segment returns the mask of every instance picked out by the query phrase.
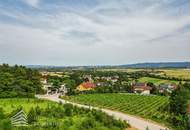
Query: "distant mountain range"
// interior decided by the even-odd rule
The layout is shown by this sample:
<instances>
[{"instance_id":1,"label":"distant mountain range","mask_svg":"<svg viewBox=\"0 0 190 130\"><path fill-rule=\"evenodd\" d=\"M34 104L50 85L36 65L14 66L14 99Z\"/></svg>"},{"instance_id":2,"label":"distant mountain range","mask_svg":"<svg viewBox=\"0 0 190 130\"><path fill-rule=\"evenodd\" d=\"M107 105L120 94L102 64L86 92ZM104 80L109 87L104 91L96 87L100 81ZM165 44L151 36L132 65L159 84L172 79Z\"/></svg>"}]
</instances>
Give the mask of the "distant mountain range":
<instances>
[{"instance_id":1,"label":"distant mountain range","mask_svg":"<svg viewBox=\"0 0 190 130\"><path fill-rule=\"evenodd\" d=\"M49 69L57 69L55 68L59 69L64 68L64 69L69 68L81 69L98 68L190 68L190 62L158 62L156 63L141 63L133 64L117 65L106 65L90 66L55 66L39 65L29 65L26 67L31 68Z\"/></svg>"},{"instance_id":2,"label":"distant mountain range","mask_svg":"<svg viewBox=\"0 0 190 130\"><path fill-rule=\"evenodd\" d=\"M190 62L162 62L158 63L141 63L133 64L119 65L119 67L126 68L190 68Z\"/></svg>"}]
</instances>

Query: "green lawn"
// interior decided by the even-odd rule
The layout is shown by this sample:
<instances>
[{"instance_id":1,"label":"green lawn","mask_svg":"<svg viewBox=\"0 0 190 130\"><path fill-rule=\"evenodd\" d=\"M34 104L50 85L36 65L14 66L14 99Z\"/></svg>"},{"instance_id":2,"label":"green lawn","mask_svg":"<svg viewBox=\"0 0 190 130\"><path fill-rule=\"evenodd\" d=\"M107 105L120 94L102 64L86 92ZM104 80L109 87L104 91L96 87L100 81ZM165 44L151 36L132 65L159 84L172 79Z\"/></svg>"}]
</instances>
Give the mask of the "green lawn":
<instances>
[{"instance_id":1,"label":"green lawn","mask_svg":"<svg viewBox=\"0 0 190 130\"><path fill-rule=\"evenodd\" d=\"M101 107L119 111L129 114L139 116L145 118L151 119L162 123L166 121L169 116L170 115L166 112L162 110L168 103L168 98L163 96L147 96L131 94L115 94L111 93L113 94L82 94L77 96L73 96L63 97L65 99L70 101L84 104L89 105Z\"/></svg>"}]
</instances>

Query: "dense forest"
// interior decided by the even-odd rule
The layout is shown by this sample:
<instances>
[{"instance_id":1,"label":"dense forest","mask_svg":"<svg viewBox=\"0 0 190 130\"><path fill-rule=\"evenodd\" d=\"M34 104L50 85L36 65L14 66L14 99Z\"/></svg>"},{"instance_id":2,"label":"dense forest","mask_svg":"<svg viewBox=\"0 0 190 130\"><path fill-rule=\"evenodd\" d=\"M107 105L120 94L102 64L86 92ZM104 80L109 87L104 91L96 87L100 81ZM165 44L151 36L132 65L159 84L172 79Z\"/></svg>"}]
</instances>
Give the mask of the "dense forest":
<instances>
[{"instance_id":1,"label":"dense forest","mask_svg":"<svg viewBox=\"0 0 190 130\"><path fill-rule=\"evenodd\" d=\"M41 93L42 91L42 86L40 82L40 74L37 70L33 70L22 66L14 65L16 66L10 66L7 64L2 64L4 65L0 65L0 98L4 98L19 97L34 97L35 93Z\"/></svg>"}]
</instances>

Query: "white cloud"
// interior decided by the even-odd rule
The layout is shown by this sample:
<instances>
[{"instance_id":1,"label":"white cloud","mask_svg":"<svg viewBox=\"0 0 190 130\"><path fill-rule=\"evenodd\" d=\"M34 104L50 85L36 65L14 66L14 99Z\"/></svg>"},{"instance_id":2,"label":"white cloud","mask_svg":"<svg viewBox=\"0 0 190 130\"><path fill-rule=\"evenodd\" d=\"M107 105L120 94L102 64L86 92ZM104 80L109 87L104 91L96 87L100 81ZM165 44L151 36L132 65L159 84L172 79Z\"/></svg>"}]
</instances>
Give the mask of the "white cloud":
<instances>
[{"instance_id":1,"label":"white cloud","mask_svg":"<svg viewBox=\"0 0 190 130\"><path fill-rule=\"evenodd\" d=\"M0 55L6 57L9 61L27 64L58 64L62 65L95 64L119 64L135 62L152 61L167 61L186 60L190 59L189 43L190 39L190 31L185 31L182 29L189 25L190 21L190 15L186 13L181 13L174 15L170 13L175 9L169 7L167 12L167 1L157 2L150 0L145 2L145 4L131 1L125 1L117 2L113 0L110 2L104 1L100 1L99 5L90 8L88 12L79 9L65 10L64 5L60 8L55 10L57 12L46 13L42 11L37 14L30 14L14 12L8 12L3 14L16 19L14 20L19 22L19 24L0 24L0 33L4 35L0 35ZM27 0L31 6L35 7L39 6L39 0L31 1ZM11 50L11 53L7 53L7 50ZM176 8L174 12L176 13ZM35 53L37 57L34 56Z\"/></svg>"},{"instance_id":2,"label":"white cloud","mask_svg":"<svg viewBox=\"0 0 190 130\"><path fill-rule=\"evenodd\" d=\"M30 6L34 7L38 7L39 3L40 5L40 0L21 0Z\"/></svg>"}]
</instances>

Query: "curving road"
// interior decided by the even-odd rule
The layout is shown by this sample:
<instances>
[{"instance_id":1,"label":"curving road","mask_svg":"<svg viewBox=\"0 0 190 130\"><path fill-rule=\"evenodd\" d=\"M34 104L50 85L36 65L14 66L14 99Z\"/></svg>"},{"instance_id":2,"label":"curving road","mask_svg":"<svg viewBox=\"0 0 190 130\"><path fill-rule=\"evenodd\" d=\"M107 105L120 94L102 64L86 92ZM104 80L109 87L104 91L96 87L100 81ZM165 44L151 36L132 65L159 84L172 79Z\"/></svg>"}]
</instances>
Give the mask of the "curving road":
<instances>
[{"instance_id":1,"label":"curving road","mask_svg":"<svg viewBox=\"0 0 190 130\"><path fill-rule=\"evenodd\" d=\"M105 109L100 109L109 115L113 115L115 118L124 120L128 122L131 126L136 128L140 130L146 130L148 126L148 130L169 130L168 128L158 124L154 123L150 121L145 120L140 118L119 112L111 110ZM59 98L58 95L36 95L37 98L50 100L55 102L70 103L79 107L82 107L92 109L92 108L95 109L99 109L101 108L88 106L87 105L83 105L67 101L64 100Z\"/></svg>"}]
</instances>

